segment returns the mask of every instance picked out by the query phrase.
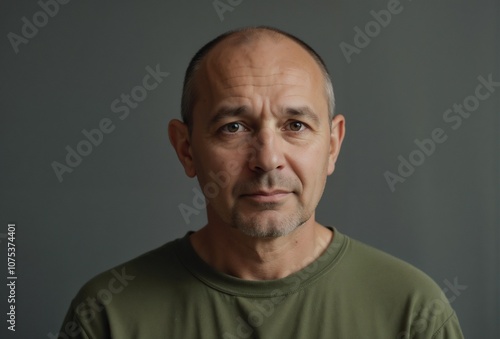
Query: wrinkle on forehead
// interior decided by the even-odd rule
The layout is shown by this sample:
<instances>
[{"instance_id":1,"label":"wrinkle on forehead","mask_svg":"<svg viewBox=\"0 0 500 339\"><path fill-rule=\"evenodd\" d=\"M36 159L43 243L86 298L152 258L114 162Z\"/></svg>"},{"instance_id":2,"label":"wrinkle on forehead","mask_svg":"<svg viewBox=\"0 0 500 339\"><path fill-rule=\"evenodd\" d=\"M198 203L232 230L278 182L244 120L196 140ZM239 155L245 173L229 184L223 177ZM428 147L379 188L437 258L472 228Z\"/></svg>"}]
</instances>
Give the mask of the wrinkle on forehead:
<instances>
[{"instance_id":1,"label":"wrinkle on forehead","mask_svg":"<svg viewBox=\"0 0 500 339\"><path fill-rule=\"evenodd\" d=\"M272 86L297 86L297 79L304 83L300 86L305 86L310 83L310 77L308 73L297 69L288 69L282 72L269 74L256 74L252 72L246 72L229 77L223 78L220 81L223 89L245 86L265 87Z\"/></svg>"},{"instance_id":2,"label":"wrinkle on forehead","mask_svg":"<svg viewBox=\"0 0 500 339\"><path fill-rule=\"evenodd\" d=\"M301 95L301 91L305 90L304 94L311 91L316 92L323 86L324 80L322 71L310 54L294 41L286 39L282 39L278 41L264 37L248 42L236 43L230 39L222 42L211 51L207 55L201 63L197 73L196 90L199 100L195 103L195 107L201 105L205 109L220 98L229 96L233 97L241 95L240 90L253 92L252 87L265 89L274 87L285 90L295 88L300 92L296 93L281 92L285 94L295 96Z\"/></svg>"}]
</instances>

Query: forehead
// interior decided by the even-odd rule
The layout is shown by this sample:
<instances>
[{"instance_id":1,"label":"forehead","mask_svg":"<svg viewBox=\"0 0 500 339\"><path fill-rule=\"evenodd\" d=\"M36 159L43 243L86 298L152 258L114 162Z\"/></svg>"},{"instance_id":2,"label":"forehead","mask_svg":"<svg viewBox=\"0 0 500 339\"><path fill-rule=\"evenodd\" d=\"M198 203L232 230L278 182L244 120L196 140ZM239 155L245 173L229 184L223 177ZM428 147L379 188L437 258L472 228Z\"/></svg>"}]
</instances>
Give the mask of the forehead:
<instances>
[{"instance_id":1,"label":"forehead","mask_svg":"<svg viewBox=\"0 0 500 339\"><path fill-rule=\"evenodd\" d=\"M255 37L251 40L239 37L230 37L220 43L210 51L202 62L198 74L198 93L210 95L211 89L223 90L247 85L258 86L265 86L275 82L283 85L296 85L300 82L311 87L320 86L323 80L323 75L320 68L314 59L302 46L286 37L273 38L264 35Z\"/></svg>"}]
</instances>

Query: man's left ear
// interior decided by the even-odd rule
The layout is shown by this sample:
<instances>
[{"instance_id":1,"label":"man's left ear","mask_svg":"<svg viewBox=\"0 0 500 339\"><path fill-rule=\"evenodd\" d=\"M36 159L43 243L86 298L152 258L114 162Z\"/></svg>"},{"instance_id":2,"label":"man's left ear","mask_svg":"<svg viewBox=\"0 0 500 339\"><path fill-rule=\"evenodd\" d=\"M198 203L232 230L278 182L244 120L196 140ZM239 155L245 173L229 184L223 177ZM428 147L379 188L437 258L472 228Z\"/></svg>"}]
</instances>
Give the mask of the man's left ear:
<instances>
[{"instance_id":1,"label":"man's left ear","mask_svg":"<svg viewBox=\"0 0 500 339\"><path fill-rule=\"evenodd\" d=\"M330 133L330 147L328 169L328 175L332 174L335 168L335 164L337 160L345 134L345 120L343 116L338 114L333 117Z\"/></svg>"}]
</instances>

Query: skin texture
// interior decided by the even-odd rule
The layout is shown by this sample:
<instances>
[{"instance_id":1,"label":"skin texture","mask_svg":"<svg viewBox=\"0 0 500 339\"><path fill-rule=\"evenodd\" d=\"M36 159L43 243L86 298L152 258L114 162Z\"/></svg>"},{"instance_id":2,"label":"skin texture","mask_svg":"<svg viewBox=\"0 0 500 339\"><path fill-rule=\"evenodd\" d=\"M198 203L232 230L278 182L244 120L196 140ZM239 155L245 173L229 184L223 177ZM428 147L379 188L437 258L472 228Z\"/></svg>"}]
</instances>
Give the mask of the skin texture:
<instances>
[{"instance_id":1,"label":"skin texture","mask_svg":"<svg viewBox=\"0 0 500 339\"><path fill-rule=\"evenodd\" d=\"M344 117L338 114L330 121L321 71L311 56L296 43L284 37L280 39L264 34L254 39L243 39L237 35L229 37L208 53L196 75L198 98L193 110L193 129L190 136L186 125L178 120L172 120L169 125L170 140L188 176L197 178L207 199L207 225L192 235L190 239L195 250L203 260L217 270L243 279L262 280L282 278L307 266L325 250L333 236L332 232L315 221L315 210L325 187L327 176L333 173L344 135Z\"/></svg>"}]
</instances>

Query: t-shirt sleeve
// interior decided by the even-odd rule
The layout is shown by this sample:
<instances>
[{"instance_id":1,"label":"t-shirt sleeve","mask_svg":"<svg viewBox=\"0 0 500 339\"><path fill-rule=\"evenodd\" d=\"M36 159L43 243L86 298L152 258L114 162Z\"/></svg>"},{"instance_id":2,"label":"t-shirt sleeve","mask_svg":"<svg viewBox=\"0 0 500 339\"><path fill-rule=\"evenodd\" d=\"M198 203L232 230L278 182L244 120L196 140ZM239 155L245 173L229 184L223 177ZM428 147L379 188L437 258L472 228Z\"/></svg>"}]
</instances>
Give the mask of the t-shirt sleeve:
<instances>
[{"instance_id":1,"label":"t-shirt sleeve","mask_svg":"<svg viewBox=\"0 0 500 339\"><path fill-rule=\"evenodd\" d=\"M61 338L90 339L102 339L111 338L109 328L109 324L107 319L105 310L102 306L89 301L82 297L82 292L72 302L60 329Z\"/></svg>"},{"instance_id":2,"label":"t-shirt sleeve","mask_svg":"<svg viewBox=\"0 0 500 339\"><path fill-rule=\"evenodd\" d=\"M449 303L438 299L434 299L430 302L427 302L425 307L418 312L411 312L412 320L407 326L405 331L399 333L396 339L464 339L463 334L456 314L449 304Z\"/></svg>"},{"instance_id":3,"label":"t-shirt sleeve","mask_svg":"<svg viewBox=\"0 0 500 339\"><path fill-rule=\"evenodd\" d=\"M461 330L457 316L454 311L451 316L446 320L444 324L435 331L431 338L434 339L464 339L463 334Z\"/></svg>"}]
</instances>

